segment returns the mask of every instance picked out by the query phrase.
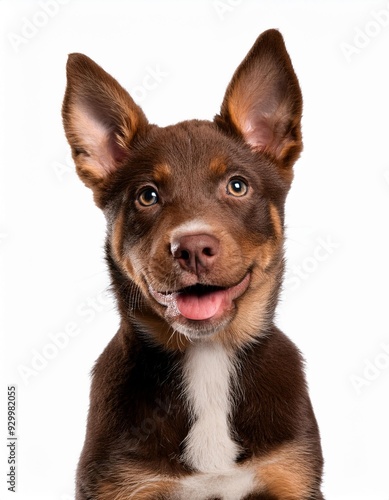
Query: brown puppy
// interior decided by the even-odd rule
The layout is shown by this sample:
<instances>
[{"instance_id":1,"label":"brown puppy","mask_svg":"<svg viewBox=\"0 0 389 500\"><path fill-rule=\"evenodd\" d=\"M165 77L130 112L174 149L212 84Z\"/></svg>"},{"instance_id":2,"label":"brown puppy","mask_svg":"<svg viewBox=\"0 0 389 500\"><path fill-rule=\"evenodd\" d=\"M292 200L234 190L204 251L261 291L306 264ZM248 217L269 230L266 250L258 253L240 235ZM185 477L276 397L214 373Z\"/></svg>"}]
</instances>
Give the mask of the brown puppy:
<instances>
[{"instance_id":1,"label":"brown puppy","mask_svg":"<svg viewBox=\"0 0 389 500\"><path fill-rule=\"evenodd\" d=\"M307 391L300 352L272 323L283 273L284 202L293 177L292 167L302 148L300 124L303 98L280 32L271 29L261 35L235 73L214 122L192 120L163 128L149 124L141 109L112 77L83 54L71 54L67 67L68 84L63 105L63 122L80 178L93 190L95 201L106 215L108 228L106 254L121 318L121 327L99 359L94 370L86 440L78 469L77 500L128 500L132 499L201 500L210 499L321 500L322 458L319 433Z\"/></svg>"}]
</instances>

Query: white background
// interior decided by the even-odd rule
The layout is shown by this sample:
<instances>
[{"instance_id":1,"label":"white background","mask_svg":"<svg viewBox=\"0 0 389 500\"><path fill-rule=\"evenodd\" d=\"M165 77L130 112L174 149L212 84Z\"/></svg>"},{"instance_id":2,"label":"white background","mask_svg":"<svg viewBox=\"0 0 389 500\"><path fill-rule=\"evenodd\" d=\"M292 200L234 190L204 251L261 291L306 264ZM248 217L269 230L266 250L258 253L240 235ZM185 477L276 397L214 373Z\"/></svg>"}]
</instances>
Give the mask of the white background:
<instances>
[{"instance_id":1,"label":"white background","mask_svg":"<svg viewBox=\"0 0 389 500\"><path fill-rule=\"evenodd\" d=\"M118 317L111 299L103 294L109 284L103 259L104 221L89 192L76 177L62 129L60 112L65 83L65 65L68 52L83 52L99 63L136 97L151 122L163 125L190 118L211 119L217 113L230 77L261 31L272 27L282 31L304 94L304 153L295 168L295 179L287 204L287 243L288 273L276 323L298 344L307 361L307 375L313 403L321 431L325 465L324 490L327 500L389 500L389 388L388 257L389 165L388 150L389 82L389 3L385 1L265 1L255 0L130 1L0 0L1 38L1 190L0 223L2 376L0 434L0 498L70 500L73 496L74 472L83 441L88 404L89 373L93 363L117 329ZM6 391L9 384L18 385L18 489L16 495L6 492ZM160 73L149 91L143 86L149 71Z\"/></svg>"}]
</instances>

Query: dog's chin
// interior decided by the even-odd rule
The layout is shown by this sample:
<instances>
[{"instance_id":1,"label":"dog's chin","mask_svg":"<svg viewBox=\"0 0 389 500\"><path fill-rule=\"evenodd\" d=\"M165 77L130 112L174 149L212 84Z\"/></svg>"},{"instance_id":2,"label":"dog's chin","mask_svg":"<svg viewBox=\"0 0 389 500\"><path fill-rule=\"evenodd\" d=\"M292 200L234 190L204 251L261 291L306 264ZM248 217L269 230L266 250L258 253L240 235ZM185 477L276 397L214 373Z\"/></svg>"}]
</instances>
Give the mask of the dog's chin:
<instances>
[{"instance_id":1,"label":"dog's chin","mask_svg":"<svg viewBox=\"0 0 389 500\"><path fill-rule=\"evenodd\" d=\"M210 339L219 332L226 328L234 315L230 314L218 320L193 321L187 320L184 318L179 318L171 323L172 328L177 332L185 336L188 340L192 341Z\"/></svg>"},{"instance_id":2,"label":"dog's chin","mask_svg":"<svg viewBox=\"0 0 389 500\"><path fill-rule=\"evenodd\" d=\"M159 313L163 315L166 322L177 332L191 340L208 339L227 327L235 315L236 306L235 301L241 297L248 289L250 282L251 275L249 271L241 281L230 287L196 285L172 292L158 292L149 286L149 292L154 301Z\"/></svg>"}]
</instances>

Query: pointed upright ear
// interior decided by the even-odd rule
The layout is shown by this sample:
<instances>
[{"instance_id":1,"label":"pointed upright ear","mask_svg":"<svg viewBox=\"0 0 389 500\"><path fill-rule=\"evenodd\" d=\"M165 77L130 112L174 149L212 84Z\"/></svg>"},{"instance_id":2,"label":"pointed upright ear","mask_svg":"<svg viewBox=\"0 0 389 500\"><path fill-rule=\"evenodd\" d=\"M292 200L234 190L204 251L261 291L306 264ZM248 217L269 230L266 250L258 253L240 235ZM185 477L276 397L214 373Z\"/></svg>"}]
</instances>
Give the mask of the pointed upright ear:
<instances>
[{"instance_id":1,"label":"pointed upright ear","mask_svg":"<svg viewBox=\"0 0 389 500\"><path fill-rule=\"evenodd\" d=\"M276 30L268 30L259 36L249 53L237 69L227 89L220 113L215 120L221 126L227 127L235 133L239 134L252 149L267 154L279 165L282 175L290 182L292 178L292 165L298 157L302 149L301 129L302 101L301 91L281 34Z\"/></svg>"},{"instance_id":2,"label":"pointed upright ear","mask_svg":"<svg viewBox=\"0 0 389 500\"><path fill-rule=\"evenodd\" d=\"M78 174L85 184L93 190L96 203L101 208L104 189L108 184L112 174L125 163L135 136L147 128L148 123L142 111L135 103L128 93L119 85L117 81L89 58L82 54L70 54L67 65L67 85L62 110L63 121L66 135L70 145Z\"/></svg>"}]
</instances>

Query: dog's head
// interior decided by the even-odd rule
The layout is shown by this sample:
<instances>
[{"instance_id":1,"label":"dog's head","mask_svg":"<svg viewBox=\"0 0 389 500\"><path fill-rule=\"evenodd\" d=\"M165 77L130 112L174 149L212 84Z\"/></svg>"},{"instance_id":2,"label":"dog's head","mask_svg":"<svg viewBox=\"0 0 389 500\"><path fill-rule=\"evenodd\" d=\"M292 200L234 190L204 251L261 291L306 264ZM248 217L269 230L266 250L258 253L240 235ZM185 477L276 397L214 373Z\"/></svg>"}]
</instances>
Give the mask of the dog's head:
<instances>
[{"instance_id":1,"label":"dog's head","mask_svg":"<svg viewBox=\"0 0 389 500\"><path fill-rule=\"evenodd\" d=\"M301 91L281 35L273 29L261 35L235 73L227 89L220 113L213 122L193 120L162 128L149 124L142 110L115 80L86 56L72 53L67 64L68 83L63 106L64 124L79 176L93 191L96 203L106 214L108 225L107 253L115 288L123 318L132 318L160 342L177 346L191 340L218 335L231 344L240 344L260 335L272 319L283 269L283 205L293 177L292 167L302 148L300 124L302 109Z\"/></svg>"}]
</instances>

